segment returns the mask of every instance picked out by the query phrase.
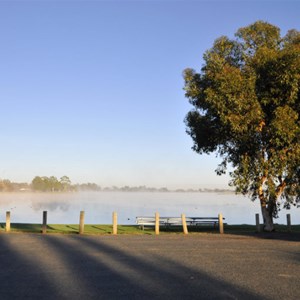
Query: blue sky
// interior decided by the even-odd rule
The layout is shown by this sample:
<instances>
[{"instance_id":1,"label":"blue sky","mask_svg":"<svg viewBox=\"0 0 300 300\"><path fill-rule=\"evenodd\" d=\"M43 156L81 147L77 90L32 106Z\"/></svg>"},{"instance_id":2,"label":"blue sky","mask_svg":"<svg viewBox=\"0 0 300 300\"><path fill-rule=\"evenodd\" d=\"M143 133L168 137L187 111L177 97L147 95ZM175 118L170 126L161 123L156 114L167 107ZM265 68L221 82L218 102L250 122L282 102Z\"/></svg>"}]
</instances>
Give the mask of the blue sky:
<instances>
[{"instance_id":1,"label":"blue sky","mask_svg":"<svg viewBox=\"0 0 300 300\"><path fill-rule=\"evenodd\" d=\"M184 118L190 107L184 96L182 72L187 66L200 70L203 52L212 46L214 40L222 35L233 36L237 29L259 20L267 21L281 28L283 35L290 28L300 29L300 1L114 1L0 1L0 102L1 106L0 129L0 178L30 182L35 175L58 176L68 175L73 182L95 182L102 186L142 185L173 188L204 187L226 187L229 177L215 175L214 171L219 161L214 155L199 156L191 150L192 141L185 131Z\"/></svg>"}]
</instances>

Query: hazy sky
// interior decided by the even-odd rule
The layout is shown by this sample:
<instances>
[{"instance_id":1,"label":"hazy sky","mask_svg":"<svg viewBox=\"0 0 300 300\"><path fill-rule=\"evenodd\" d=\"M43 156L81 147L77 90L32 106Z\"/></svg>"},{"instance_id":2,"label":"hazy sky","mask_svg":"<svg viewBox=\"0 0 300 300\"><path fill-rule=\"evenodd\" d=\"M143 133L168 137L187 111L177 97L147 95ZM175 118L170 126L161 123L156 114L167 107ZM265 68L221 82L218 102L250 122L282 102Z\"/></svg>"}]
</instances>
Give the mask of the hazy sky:
<instances>
[{"instance_id":1,"label":"hazy sky","mask_svg":"<svg viewBox=\"0 0 300 300\"><path fill-rule=\"evenodd\" d=\"M215 39L224 34L232 38L237 29L259 20L267 21L281 28L283 35L290 28L300 29L300 2L296 1L141 1L6 1L0 0L0 102L1 106L0 129L0 177L19 182L23 181L30 182L35 175L58 176L68 175L73 182L95 182L102 186L121 185L137 185L179 187L226 186L229 177L217 177L214 172L219 160L213 156L199 156L191 150L192 140L185 132L184 117L191 107L184 96L182 72L187 66L200 70L204 51L211 47Z\"/></svg>"}]
</instances>

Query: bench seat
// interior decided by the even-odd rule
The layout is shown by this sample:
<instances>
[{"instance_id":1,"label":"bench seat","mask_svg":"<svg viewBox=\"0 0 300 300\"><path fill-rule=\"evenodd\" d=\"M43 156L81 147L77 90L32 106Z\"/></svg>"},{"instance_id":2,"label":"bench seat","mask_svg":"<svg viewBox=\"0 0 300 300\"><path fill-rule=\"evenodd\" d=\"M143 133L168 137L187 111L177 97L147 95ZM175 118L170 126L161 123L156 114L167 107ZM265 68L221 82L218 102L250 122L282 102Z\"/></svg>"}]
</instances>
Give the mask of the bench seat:
<instances>
[{"instance_id":1,"label":"bench seat","mask_svg":"<svg viewBox=\"0 0 300 300\"><path fill-rule=\"evenodd\" d=\"M212 226L215 228L219 225L219 221L218 217L186 217L186 220L187 226ZM179 217L160 217L159 220L159 225L162 226L168 227L169 226L178 226L182 225L182 219ZM143 230L144 226L155 226L155 217L151 217L140 216L136 217L136 224L141 226ZM224 217L223 220L225 219Z\"/></svg>"}]
</instances>

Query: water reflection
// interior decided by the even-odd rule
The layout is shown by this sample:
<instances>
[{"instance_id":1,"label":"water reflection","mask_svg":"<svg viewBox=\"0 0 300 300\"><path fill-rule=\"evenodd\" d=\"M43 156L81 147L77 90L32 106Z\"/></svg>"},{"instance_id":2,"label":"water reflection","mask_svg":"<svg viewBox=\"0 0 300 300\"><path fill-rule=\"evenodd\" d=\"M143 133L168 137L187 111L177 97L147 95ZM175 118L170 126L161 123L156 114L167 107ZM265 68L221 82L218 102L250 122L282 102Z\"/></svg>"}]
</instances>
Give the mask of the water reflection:
<instances>
[{"instance_id":1,"label":"water reflection","mask_svg":"<svg viewBox=\"0 0 300 300\"><path fill-rule=\"evenodd\" d=\"M34 202L36 203L32 203L32 206L33 210L38 211L44 210L51 211L60 210L64 212L66 212L69 210L70 206L70 205L66 203L54 202L47 203L43 202Z\"/></svg>"},{"instance_id":2,"label":"water reflection","mask_svg":"<svg viewBox=\"0 0 300 300\"><path fill-rule=\"evenodd\" d=\"M11 211L11 221L21 223L42 223L42 211L49 211L48 216L48 223L57 224L77 224L79 220L79 212L85 210L85 220L86 224L111 224L113 211L118 211L118 222L121 224L134 224L136 216L153 216L155 212L159 212L161 216L179 216L183 213L190 217L215 217L221 212L226 219L225 222L229 224L255 224L255 214L260 212L259 201L252 202L247 198L233 194L199 193L163 193L157 192L153 193L149 192L87 192L83 193L60 193L56 194L32 193L0 193L0 222L5 222L5 211ZM280 212L280 218L274 222L286 224L286 213L291 213L293 224L300 224L300 209L293 208L289 211L284 210Z\"/></svg>"}]
</instances>

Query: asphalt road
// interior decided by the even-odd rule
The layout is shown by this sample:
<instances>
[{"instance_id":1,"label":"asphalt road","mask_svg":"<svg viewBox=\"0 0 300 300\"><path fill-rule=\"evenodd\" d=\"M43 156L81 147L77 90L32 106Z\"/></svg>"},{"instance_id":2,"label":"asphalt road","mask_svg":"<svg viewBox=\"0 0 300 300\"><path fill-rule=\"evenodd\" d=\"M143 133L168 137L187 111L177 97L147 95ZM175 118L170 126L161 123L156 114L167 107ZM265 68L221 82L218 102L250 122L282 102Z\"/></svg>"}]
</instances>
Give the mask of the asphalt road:
<instances>
[{"instance_id":1,"label":"asphalt road","mask_svg":"<svg viewBox=\"0 0 300 300\"><path fill-rule=\"evenodd\" d=\"M277 300L300 299L300 242L295 240L274 239L241 236L210 234L191 234L187 236L176 234L153 236L142 235L96 236L27 234L0 234L0 299L73 299L218 299L268 299Z\"/></svg>"}]
</instances>

